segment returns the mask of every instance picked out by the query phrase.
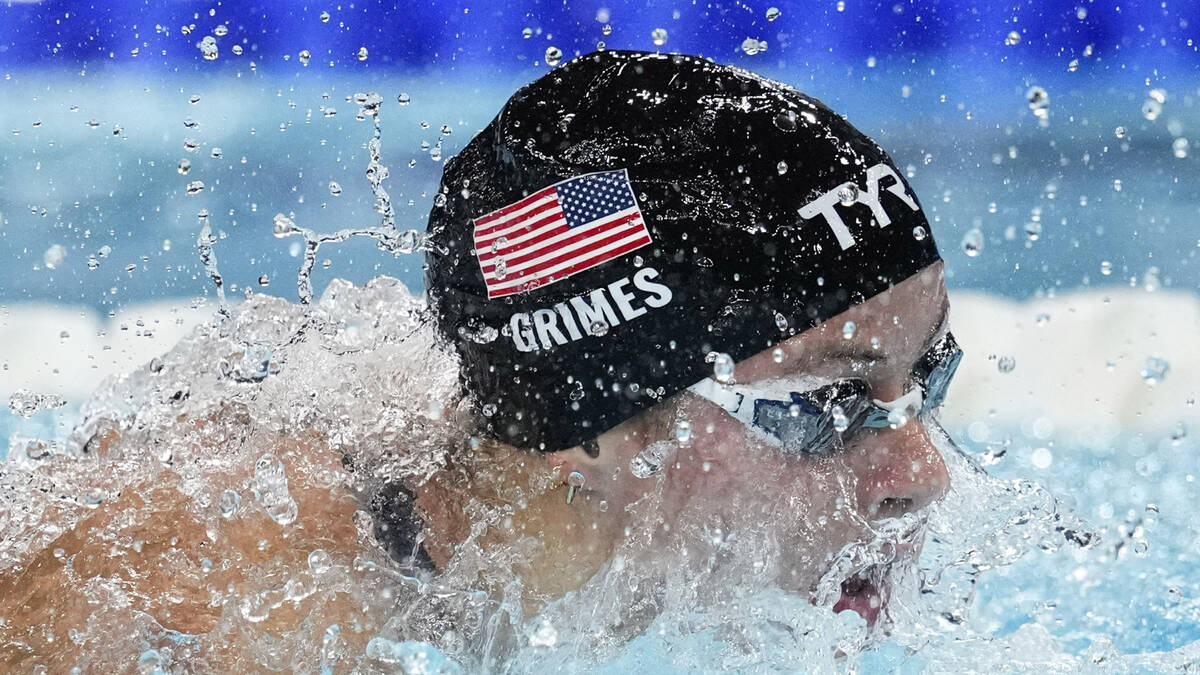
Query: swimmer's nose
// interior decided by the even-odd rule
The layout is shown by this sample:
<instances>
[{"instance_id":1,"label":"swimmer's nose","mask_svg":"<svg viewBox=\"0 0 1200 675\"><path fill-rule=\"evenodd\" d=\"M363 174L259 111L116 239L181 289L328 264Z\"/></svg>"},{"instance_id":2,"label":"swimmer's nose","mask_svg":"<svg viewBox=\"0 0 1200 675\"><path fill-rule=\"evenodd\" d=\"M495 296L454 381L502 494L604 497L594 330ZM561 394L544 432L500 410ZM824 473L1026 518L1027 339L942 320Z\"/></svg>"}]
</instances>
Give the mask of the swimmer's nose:
<instances>
[{"instance_id":1,"label":"swimmer's nose","mask_svg":"<svg viewBox=\"0 0 1200 675\"><path fill-rule=\"evenodd\" d=\"M860 446L851 453L853 468L858 479L857 497L865 516L872 520L897 517L926 507L944 494L949 485L949 474L941 453L932 442L924 425L916 420L899 429L880 431L863 440Z\"/></svg>"}]
</instances>

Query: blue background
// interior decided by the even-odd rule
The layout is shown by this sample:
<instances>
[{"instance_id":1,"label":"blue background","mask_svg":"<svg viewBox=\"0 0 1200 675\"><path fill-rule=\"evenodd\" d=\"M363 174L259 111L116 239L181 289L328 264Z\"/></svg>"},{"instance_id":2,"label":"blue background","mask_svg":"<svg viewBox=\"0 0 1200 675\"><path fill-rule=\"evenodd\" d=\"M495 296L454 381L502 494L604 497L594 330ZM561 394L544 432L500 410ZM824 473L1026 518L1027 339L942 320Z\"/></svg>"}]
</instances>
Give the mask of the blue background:
<instances>
[{"instance_id":1,"label":"blue background","mask_svg":"<svg viewBox=\"0 0 1200 675\"><path fill-rule=\"evenodd\" d=\"M775 2L782 15L768 22L769 3L563 2L526 3L422 2L399 4L368 1L351 3L52 2L0 5L0 134L0 303L43 301L101 307L211 293L194 246L200 210L210 213L221 270L235 291L269 279L270 292L294 298L295 239L274 239L270 219L280 211L318 232L377 223L363 174L370 123L356 122L348 96L363 90L383 93L384 161L401 228L422 229L442 165L433 146L449 157L487 123L514 89L546 72L545 50L556 46L569 58L599 46L698 53L780 79L825 101L883 144L909 176L930 217L955 287L984 289L1014 298L1089 285L1138 285L1152 267L1165 287L1200 288L1200 233L1194 149L1177 158L1172 146L1197 125L1200 2ZM314 280L318 292L334 275L361 282L383 273L420 287L420 255L392 257L362 238L322 249ZM1040 126L1025 98L1034 84L1050 93L1050 124ZM986 247L978 257L965 256L959 243L972 227L983 232ZM217 60L204 60L197 43L223 25ZM1162 115L1147 120L1141 109L1152 89L1166 92ZM42 265L47 248L61 244L68 256L56 270ZM768 50L751 56L740 48L747 37L766 41ZM1032 242L1024 229L1040 217L1042 236ZM90 269L86 261L105 245L112 251ZM657 48L650 35L658 27L668 31L665 44ZM174 170L181 158L194 164L186 178ZM192 180L205 181L202 193L186 194ZM185 137L199 143L194 154L182 149ZM328 181L341 183L342 196L331 196ZM410 94L410 106L395 103L400 92Z\"/></svg>"}]
</instances>

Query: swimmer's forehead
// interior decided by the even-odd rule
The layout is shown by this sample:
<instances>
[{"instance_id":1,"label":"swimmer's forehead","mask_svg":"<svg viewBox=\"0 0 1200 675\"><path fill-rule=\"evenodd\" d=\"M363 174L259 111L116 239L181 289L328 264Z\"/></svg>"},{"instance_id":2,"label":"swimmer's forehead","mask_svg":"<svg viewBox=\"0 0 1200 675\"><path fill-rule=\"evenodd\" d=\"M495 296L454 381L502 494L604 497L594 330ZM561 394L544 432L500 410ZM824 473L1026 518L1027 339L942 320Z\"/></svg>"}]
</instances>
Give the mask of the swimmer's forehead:
<instances>
[{"instance_id":1,"label":"swimmer's forehead","mask_svg":"<svg viewBox=\"0 0 1200 675\"><path fill-rule=\"evenodd\" d=\"M880 294L779 345L782 354L776 353L775 348L766 350L736 365L737 381L748 382L804 373L838 375L851 366L895 367L907 370L948 327L948 300L939 262L931 268Z\"/></svg>"}]
</instances>

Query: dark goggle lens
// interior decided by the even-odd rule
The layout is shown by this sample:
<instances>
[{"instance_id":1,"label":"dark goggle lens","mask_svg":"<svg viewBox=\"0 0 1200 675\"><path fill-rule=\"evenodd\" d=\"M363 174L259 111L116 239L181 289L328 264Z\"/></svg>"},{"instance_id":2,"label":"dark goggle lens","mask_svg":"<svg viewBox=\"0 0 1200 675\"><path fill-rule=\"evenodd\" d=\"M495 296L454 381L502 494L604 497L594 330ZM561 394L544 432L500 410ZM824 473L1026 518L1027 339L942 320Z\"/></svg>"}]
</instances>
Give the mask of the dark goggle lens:
<instances>
[{"instance_id":1,"label":"dark goggle lens","mask_svg":"<svg viewBox=\"0 0 1200 675\"><path fill-rule=\"evenodd\" d=\"M790 401L759 399L754 401L754 425L782 442L786 449L811 454L820 454L834 447L841 434L852 433L860 427L880 428L889 426L888 411L875 405L870 395L870 387L864 380L846 379L807 392L792 392ZM922 356L912 373L913 382L922 389L923 404L921 414L935 409L943 404L950 383L964 354L951 333L947 333Z\"/></svg>"},{"instance_id":2,"label":"dark goggle lens","mask_svg":"<svg viewBox=\"0 0 1200 675\"><path fill-rule=\"evenodd\" d=\"M787 450L812 454L824 452L833 447L840 433L853 426L859 425L869 409L868 385L860 380L842 380L813 390L791 394L791 401L760 399L754 401L754 425L779 440Z\"/></svg>"},{"instance_id":3,"label":"dark goggle lens","mask_svg":"<svg viewBox=\"0 0 1200 675\"><path fill-rule=\"evenodd\" d=\"M951 381L963 356L963 352L951 333L947 332L922 358L914 369L913 376L923 389L924 404L922 411L932 410L942 405Z\"/></svg>"}]
</instances>

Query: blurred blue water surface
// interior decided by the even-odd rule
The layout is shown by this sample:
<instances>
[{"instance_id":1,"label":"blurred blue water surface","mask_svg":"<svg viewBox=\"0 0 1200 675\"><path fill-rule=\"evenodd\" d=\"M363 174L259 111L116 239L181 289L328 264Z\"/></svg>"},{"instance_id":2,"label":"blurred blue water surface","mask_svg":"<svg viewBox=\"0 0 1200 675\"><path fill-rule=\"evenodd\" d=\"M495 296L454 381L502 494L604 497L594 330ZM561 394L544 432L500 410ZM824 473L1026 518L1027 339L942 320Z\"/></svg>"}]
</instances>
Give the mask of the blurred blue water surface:
<instances>
[{"instance_id":1,"label":"blurred blue water surface","mask_svg":"<svg viewBox=\"0 0 1200 675\"><path fill-rule=\"evenodd\" d=\"M1087 3L1045 3L1034 9L979 3L831 3L814 12L780 3L780 18L767 21L767 7L607 3L510 7L432 3L404 13L370 1L320 18L321 9L268 5L244 11L189 2L93 10L75 2L1 5L0 79L0 131L0 303L42 301L107 308L150 299L191 297L211 291L194 252L200 211L210 214L223 274L236 288L294 285L297 241L273 238L270 219L279 211L318 231L376 223L364 174L369 123L355 121L354 92L383 93L384 160L401 227L422 229L443 162L491 119L514 89L546 72L545 50L554 45L568 57L598 47L655 49L653 27L668 30L663 49L702 53L784 81L823 100L882 143L909 175L933 223L955 287L983 289L1012 297L1081 286L1137 284L1152 267L1164 286L1200 289L1200 232L1195 142L1200 58L1190 37L1200 10L1133 3L1116 8ZM385 272L419 289L421 256L391 257L362 239L322 249L316 291L333 275L361 282ZM1032 86L1049 95L1048 124L1042 124L1028 104ZM959 243L975 227L986 243L977 257L965 256ZM748 35L768 42L768 50L750 56L741 47ZM206 61L197 43L213 36L219 56ZM54 270L43 263L55 245L67 256Z\"/></svg>"}]
</instances>

